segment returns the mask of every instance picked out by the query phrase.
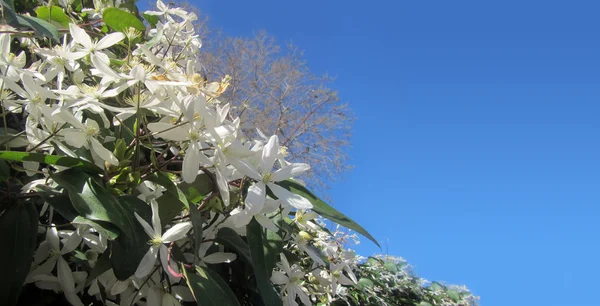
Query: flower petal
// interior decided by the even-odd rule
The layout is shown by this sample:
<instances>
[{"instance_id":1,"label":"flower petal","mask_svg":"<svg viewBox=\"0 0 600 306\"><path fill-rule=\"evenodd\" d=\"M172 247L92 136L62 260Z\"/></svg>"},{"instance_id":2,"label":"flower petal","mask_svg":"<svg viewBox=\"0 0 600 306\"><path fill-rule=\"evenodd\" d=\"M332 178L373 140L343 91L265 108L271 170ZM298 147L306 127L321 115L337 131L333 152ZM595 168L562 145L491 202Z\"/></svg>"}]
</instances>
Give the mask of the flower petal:
<instances>
[{"instance_id":1,"label":"flower petal","mask_svg":"<svg viewBox=\"0 0 600 306\"><path fill-rule=\"evenodd\" d=\"M289 278L283 273L279 271L273 271L270 281L277 285L283 285L289 283Z\"/></svg>"},{"instance_id":2,"label":"flower petal","mask_svg":"<svg viewBox=\"0 0 600 306\"><path fill-rule=\"evenodd\" d=\"M57 275L63 291L68 292L74 292L75 286L73 277L72 272L67 263L62 256L58 257L57 271Z\"/></svg>"},{"instance_id":3,"label":"flower petal","mask_svg":"<svg viewBox=\"0 0 600 306\"><path fill-rule=\"evenodd\" d=\"M244 202L246 206L246 210L253 214L258 214L263 208L265 202L266 188L265 184L262 182L258 182L248 187L248 192L246 198Z\"/></svg>"},{"instance_id":4,"label":"flower petal","mask_svg":"<svg viewBox=\"0 0 600 306\"><path fill-rule=\"evenodd\" d=\"M272 174L271 179L273 181L280 181L300 175L305 172L309 170L310 170L310 165L303 163L293 163L278 170Z\"/></svg>"},{"instance_id":5,"label":"flower petal","mask_svg":"<svg viewBox=\"0 0 600 306\"><path fill-rule=\"evenodd\" d=\"M82 45L87 49L92 49L94 46L89 35L82 29L74 23L70 23L69 26L71 35L76 42Z\"/></svg>"},{"instance_id":6,"label":"flower petal","mask_svg":"<svg viewBox=\"0 0 600 306\"><path fill-rule=\"evenodd\" d=\"M159 212L158 202L154 199L151 199L150 201L152 213L152 225L154 229L154 235L157 236L162 236L162 227Z\"/></svg>"},{"instance_id":7,"label":"flower petal","mask_svg":"<svg viewBox=\"0 0 600 306\"><path fill-rule=\"evenodd\" d=\"M271 183L267 185L276 197L284 203L286 203L297 209L313 209L313 204L305 198L299 195L293 193L275 184Z\"/></svg>"},{"instance_id":8,"label":"flower petal","mask_svg":"<svg viewBox=\"0 0 600 306\"><path fill-rule=\"evenodd\" d=\"M118 159L114 156L114 154L103 146L96 138L90 137L91 145L92 143L92 148L96 154L98 154L103 160L108 162L112 165L118 165L119 163Z\"/></svg>"},{"instance_id":9,"label":"flower petal","mask_svg":"<svg viewBox=\"0 0 600 306\"><path fill-rule=\"evenodd\" d=\"M124 34L120 32L117 32L106 35L96 44L95 50L101 50L112 46L117 43L121 41L125 38Z\"/></svg>"},{"instance_id":10,"label":"flower petal","mask_svg":"<svg viewBox=\"0 0 600 306\"><path fill-rule=\"evenodd\" d=\"M162 239L164 243L168 243L182 239L192 227L192 223L190 222L184 222L182 223L178 223L176 224L168 230L166 231L162 237Z\"/></svg>"},{"instance_id":11,"label":"flower petal","mask_svg":"<svg viewBox=\"0 0 600 306\"><path fill-rule=\"evenodd\" d=\"M199 155L200 153L198 143L194 141L192 142L186 151L186 155L184 157L182 167L183 171L182 175L186 183L190 184L194 182L198 174L199 167L200 163L200 159Z\"/></svg>"},{"instance_id":12,"label":"flower petal","mask_svg":"<svg viewBox=\"0 0 600 306\"><path fill-rule=\"evenodd\" d=\"M263 149L262 156L261 169L262 173L271 172L275 161L278 155L279 147L278 135L273 135L269 140Z\"/></svg>"},{"instance_id":13,"label":"flower petal","mask_svg":"<svg viewBox=\"0 0 600 306\"><path fill-rule=\"evenodd\" d=\"M158 248L153 246L151 246L148 251L144 256L141 261L134 275L138 278L142 278L148 275L152 270L156 262L158 252Z\"/></svg>"},{"instance_id":14,"label":"flower petal","mask_svg":"<svg viewBox=\"0 0 600 306\"><path fill-rule=\"evenodd\" d=\"M151 238L155 237L154 236L154 231L150 225L141 217L136 213L138 212L134 212L134 214L139 223L141 224L144 230L148 235Z\"/></svg>"},{"instance_id":15,"label":"flower petal","mask_svg":"<svg viewBox=\"0 0 600 306\"><path fill-rule=\"evenodd\" d=\"M209 264L225 263L229 263L237 258L237 255L233 253L221 252L216 252L214 253L202 258L202 261Z\"/></svg>"}]
</instances>

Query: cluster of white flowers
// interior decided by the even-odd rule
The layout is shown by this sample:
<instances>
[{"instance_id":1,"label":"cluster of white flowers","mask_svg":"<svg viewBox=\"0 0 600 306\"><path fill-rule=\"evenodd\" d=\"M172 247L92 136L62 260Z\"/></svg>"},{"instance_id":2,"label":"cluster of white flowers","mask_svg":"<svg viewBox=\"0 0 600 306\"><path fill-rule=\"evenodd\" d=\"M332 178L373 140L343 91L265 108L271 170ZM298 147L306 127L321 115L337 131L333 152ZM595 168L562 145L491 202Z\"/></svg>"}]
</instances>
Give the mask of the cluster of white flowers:
<instances>
[{"instance_id":1,"label":"cluster of white flowers","mask_svg":"<svg viewBox=\"0 0 600 306\"><path fill-rule=\"evenodd\" d=\"M228 228L245 238L247 225L255 220L262 228L281 234L281 223L296 230L282 235L283 249L270 279L278 289L284 305L328 304L344 296L358 282L354 272L358 261L353 252L345 250L320 222L309 200L277 184L296 177L311 169L308 164L288 162L277 136L251 139L244 136L239 118L232 117L229 103L218 99L228 86L228 77L219 82L207 82L199 73L202 63L198 62L201 41L194 33L195 14L166 5L159 0L156 11L147 11L145 15L158 17L157 24L143 34L131 28L110 33L100 31L102 11L109 6L103 1L94 1L95 7L86 10L88 24L71 23L63 29L62 43L53 45L46 40L15 35L19 30L4 26L0 39L0 100L4 117L12 113L22 118L23 134L4 124L3 133L13 138L2 144L9 150L65 156L87 161L103 169L106 182L114 183L119 173L149 174L152 169L171 173L175 184L193 184L200 175L208 175L217 187L199 203L199 209L215 196L222 202L218 207L204 212L202 242L194 247L190 233L193 226L188 208L183 210L168 224L162 224L157 199L166 194L166 188L149 180L141 180L129 192L149 205L152 213L151 222L135 212L135 218L146 232L149 248L130 278L118 280L112 268L93 276L80 263L93 269L107 249L111 237L91 223L75 219L63 230L55 224L56 210L46 202L40 213L48 222L39 228L45 239L39 241L26 283L45 290L61 292L72 305L83 305L83 296L104 301L108 305L176 305L198 299L185 280L183 268L192 263L201 266L228 263L239 260L239 255L215 241L219 229ZM66 170L61 166L25 161L22 165L27 174L36 178L21 188L25 194L46 187L61 188L51 175ZM117 153L120 140L130 138L133 155L126 159ZM183 253L183 263L173 259L172 248L175 244ZM16 38L20 40L21 48L18 54L11 53L11 45ZM69 1L60 1L71 15L75 15ZM180 162L180 171L168 170L168 166ZM297 258L290 265L290 256ZM116 186L113 191L124 192Z\"/></svg>"}]
</instances>

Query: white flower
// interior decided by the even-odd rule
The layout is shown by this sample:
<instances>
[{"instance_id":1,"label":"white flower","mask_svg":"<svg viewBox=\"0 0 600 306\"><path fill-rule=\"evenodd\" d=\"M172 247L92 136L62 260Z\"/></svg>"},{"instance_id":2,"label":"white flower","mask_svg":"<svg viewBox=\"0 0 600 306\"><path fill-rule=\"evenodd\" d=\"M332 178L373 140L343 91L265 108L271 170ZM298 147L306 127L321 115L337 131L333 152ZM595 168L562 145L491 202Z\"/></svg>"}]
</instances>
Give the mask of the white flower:
<instances>
[{"instance_id":1,"label":"white flower","mask_svg":"<svg viewBox=\"0 0 600 306\"><path fill-rule=\"evenodd\" d=\"M279 152L278 137L273 135L262 150L261 164L258 170L243 160L230 160L231 163L242 173L258 181L249 187L245 203L250 209L250 211L256 214L260 212L264 206L267 186L283 204L287 204L297 209L311 209L312 205L307 199L299 195L293 193L275 184L275 182L282 181L292 177L297 176L309 170L310 165L302 163L294 163L277 170L272 173L272 169Z\"/></svg>"},{"instance_id":2,"label":"white flower","mask_svg":"<svg viewBox=\"0 0 600 306\"><path fill-rule=\"evenodd\" d=\"M283 286L281 293L283 297L284 305L298 305L295 301L297 296L298 296L304 305L312 305L309 297L305 291L306 289L302 286L305 273L296 265L290 266L285 255L283 253L280 255L281 259L281 263L278 263L278 267L282 269L284 272L274 271L272 275L271 280L274 284Z\"/></svg>"},{"instance_id":3,"label":"white flower","mask_svg":"<svg viewBox=\"0 0 600 306\"><path fill-rule=\"evenodd\" d=\"M135 216L146 232L151 238L149 242L150 248L141 261L134 275L139 278L143 278L149 274L156 263L158 254L160 251L160 259L164 270L168 272L168 265L167 261L168 257L168 248L163 244L178 240L184 237L187 232L192 228L192 223L190 222L177 223L163 234L158 209L158 203L153 199L151 200L152 214L152 227L142 218L135 212ZM176 265L171 267L176 271Z\"/></svg>"},{"instance_id":4,"label":"white flower","mask_svg":"<svg viewBox=\"0 0 600 306\"><path fill-rule=\"evenodd\" d=\"M75 128L66 129L61 131L61 133L64 137L65 142L77 148L85 147L89 149L90 143L93 151L103 160L113 165L118 165L119 163L118 159L114 155L114 154L103 146L96 137L100 135L100 128L97 122L91 119L87 119L84 124L80 124Z\"/></svg>"},{"instance_id":5,"label":"white flower","mask_svg":"<svg viewBox=\"0 0 600 306\"><path fill-rule=\"evenodd\" d=\"M122 41L125 37L124 33L118 32L109 34L105 36L99 41L95 42L91 38L86 32L86 31L75 24L69 24L70 33L74 40L83 47L78 52L59 52L63 57L74 60L82 58L88 55L93 54L101 58L106 64L110 61L107 55L99 51L110 47Z\"/></svg>"}]
</instances>

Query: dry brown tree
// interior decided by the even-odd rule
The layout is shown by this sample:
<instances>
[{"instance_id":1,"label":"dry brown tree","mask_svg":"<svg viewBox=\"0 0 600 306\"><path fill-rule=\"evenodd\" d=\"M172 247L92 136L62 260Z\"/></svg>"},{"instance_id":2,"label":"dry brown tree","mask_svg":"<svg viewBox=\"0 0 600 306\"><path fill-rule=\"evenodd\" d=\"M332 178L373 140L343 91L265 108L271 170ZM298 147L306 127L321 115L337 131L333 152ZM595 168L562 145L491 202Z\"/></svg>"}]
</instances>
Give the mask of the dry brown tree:
<instances>
[{"instance_id":1,"label":"dry brown tree","mask_svg":"<svg viewBox=\"0 0 600 306\"><path fill-rule=\"evenodd\" d=\"M273 37L262 31L251 37L229 37L219 32L209 31L207 17L195 9L199 17L196 30L200 30L203 43L201 52L204 76L210 81L220 80L228 74L231 78L230 85L220 100L231 103L233 114L240 117L249 126L257 127L266 135L279 135L280 144L287 147L289 161L310 163L313 170L310 175L303 177L310 186L323 192L335 181L341 178L345 172L351 169L348 160L351 129L354 119L353 115L347 104L340 100L337 91L331 88L334 79L328 76L316 76L309 68L300 50L291 44L280 46ZM249 137L260 137L255 130L244 130ZM190 4L181 4L190 10Z\"/></svg>"}]
</instances>

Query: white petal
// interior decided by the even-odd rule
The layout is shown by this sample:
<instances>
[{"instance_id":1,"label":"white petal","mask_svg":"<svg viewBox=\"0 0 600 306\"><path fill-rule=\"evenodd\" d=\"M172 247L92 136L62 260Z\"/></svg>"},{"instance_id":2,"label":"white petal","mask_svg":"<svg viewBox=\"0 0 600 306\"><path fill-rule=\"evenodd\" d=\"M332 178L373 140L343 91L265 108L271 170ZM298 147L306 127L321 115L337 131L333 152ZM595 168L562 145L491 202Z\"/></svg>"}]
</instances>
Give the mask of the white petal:
<instances>
[{"instance_id":1,"label":"white petal","mask_svg":"<svg viewBox=\"0 0 600 306\"><path fill-rule=\"evenodd\" d=\"M275 184L270 183L268 186L275 196L284 203L286 203L297 209L312 209L313 205L305 198L299 195L293 193Z\"/></svg>"},{"instance_id":2,"label":"white petal","mask_svg":"<svg viewBox=\"0 0 600 306\"><path fill-rule=\"evenodd\" d=\"M162 237L163 242L166 243L179 240L183 238L192 227L192 223L190 222L185 222L181 223L178 223L165 232L165 233Z\"/></svg>"},{"instance_id":3,"label":"white petal","mask_svg":"<svg viewBox=\"0 0 600 306\"><path fill-rule=\"evenodd\" d=\"M288 261L286 257L282 252L280 255L280 257L283 269L286 273L286 274L290 275L292 272L291 273L291 268Z\"/></svg>"},{"instance_id":4,"label":"white petal","mask_svg":"<svg viewBox=\"0 0 600 306\"><path fill-rule=\"evenodd\" d=\"M229 161L231 165L232 165L239 171L243 174L248 176L256 180L261 181L262 181L262 175L252 166L247 162L243 160L235 159L230 159Z\"/></svg>"},{"instance_id":5,"label":"white petal","mask_svg":"<svg viewBox=\"0 0 600 306\"><path fill-rule=\"evenodd\" d=\"M253 216L262 227L270 230L276 232L279 230L278 228L269 218L262 214L257 214Z\"/></svg>"},{"instance_id":6,"label":"white petal","mask_svg":"<svg viewBox=\"0 0 600 306\"><path fill-rule=\"evenodd\" d=\"M55 226L54 226L47 228L46 237L46 241L48 241L50 248L50 250L57 252L61 251L60 250L60 244L57 230Z\"/></svg>"},{"instance_id":7,"label":"white petal","mask_svg":"<svg viewBox=\"0 0 600 306\"><path fill-rule=\"evenodd\" d=\"M61 251L61 254L66 254L71 252L77 248L82 241L82 237L78 234L75 232L68 238Z\"/></svg>"},{"instance_id":8,"label":"white petal","mask_svg":"<svg viewBox=\"0 0 600 306\"><path fill-rule=\"evenodd\" d=\"M92 148L96 154L102 158L103 160L108 162L113 165L118 165L119 163L118 159L116 158L112 152L105 148L103 146L96 138L90 137L91 145L92 143Z\"/></svg>"},{"instance_id":9,"label":"white petal","mask_svg":"<svg viewBox=\"0 0 600 306\"><path fill-rule=\"evenodd\" d=\"M196 141L192 141L192 142L186 151L186 155L184 157L182 167L183 171L182 175L186 183L190 184L194 182L198 174L199 167L200 161L199 155L200 153L198 145Z\"/></svg>"},{"instance_id":10,"label":"white petal","mask_svg":"<svg viewBox=\"0 0 600 306\"><path fill-rule=\"evenodd\" d=\"M140 223L150 238L153 238L155 233L151 226L141 217L136 213L138 212L134 212L134 214L139 223Z\"/></svg>"},{"instance_id":11,"label":"white petal","mask_svg":"<svg viewBox=\"0 0 600 306\"><path fill-rule=\"evenodd\" d=\"M39 167L39 163L34 161L23 161L23 166L26 170L26 174L29 176L33 176L36 172Z\"/></svg>"},{"instance_id":12,"label":"white petal","mask_svg":"<svg viewBox=\"0 0 600 306\"><path fill-rule=\"evenodd\" d=\"M180 141L184 141L189 139L188 127L184 126L176 127L178 128L173 128L174 126L168 123L160 122L154 123L148 123L148 128L151 132L156 133L156 137L158 137L169 140Z\"/></svg>"},{"instance_id":13,"label":"white petal","mask_svg":"<svg viewBox=\"0 0 600 306\"><path fill-rule=\"evenodd\" d=\"M289 278L283 273L279 271L273 271L271 279L271 283L272 282L277 285L283 285L289 283Z\"/></svg>"},{"instance_id":14,"label":"white petal","mask_svg":"<svg viewBox=\"0 0 600 306\"><path fill-rule=\"evenodd\" d=\"M143 278L149 274L152 270L156 262L158 252L158 248L153 246L152 245L146 254L145 254L140 263L134 275L138 278Z\"/></svg>"},{"instance_id":15,"label":"white petal","mask_svg":"<svg viewBox=\"0 0 600 306\"><path fill-rule=\"evenodd\" d=\"M228 263L236 259L237 258L236 254L232 253L220 252L216 252L214 253L202 258L202 262L203 261L210 264L224 263Z\"/></svg>"},{"instance_id":16,"label":"white petal","mask_svg":"<svg viewBox=\"0 0 600 306\"><path fill-rule=\"evenodd\" d=\"M221 169L220 165L217 165L215 168L217 184L220 194L221 197L225 206L229 206L230 198L229 189L226 177L223 175L223 171Z\"/></svg>"},{"instance_id":17,"label":"white petal","mask_svg":"<svg viewBox=\"0 0 600 306\"><path fill-rule=\"evenodd\" d=\"M59 281L64 291L74 292L75 288L72 272L69 267L67 262L60 256L58 257L57 272Z\"/></svg>"},{"instance_id":18,"label":"white petal","mask_svg":"<svg viewBox=\"0 0 600 306\"><path fill-rule=\"evenodd\" d=\"M75 292L64 292L65 297L69 303L73 306L84 306L80 299Z\"/></svg>"},{"instance_id":19,"label":"white petal","mask_svg":"<svg viewBox=\"0 0 600 306\"><path fill-rule=\"evenodd\" d=\"M69 23L70 31L71 35L76 42L82 45L87 49L91 49L93 48L93 44L89 35L82 29L72 22L70 25Z\"/></svg>"},{"instance_id":20,"label":"white petal","mask_svg":"<svg viewBox=\"0 0 600 306\"><path fill-rule=\"evenodd\" d=\"M86 142L86 136L84 132L78 131L74 129L71 129L67 130L63 130L61 134L63 135L64 139L65 142L70 145L77 148L81 148Z\"/></svg>"},{"instance_id":21,"label":"white petal","mask_svg":"<svg viewBox=\"0 0 600 306\"><path fill-rule=\"evenodd\" d=\"M280 181L300 175L310 169L310 165L303 163L293 163L289 165L282 168L278 170L272 174L271 179L273 181Z\"/></svg>"},{"instance_id":22,"label":"white petal","mask_svg":"<svg viewBox=\"0 0 600 306\"><path fill-rule=\"evenodd\" d=\"M246 210L253 214L258 214L263 208L265 202L266 188L265 184L262 182L257 182L249 187L247 195L245 200Z\"/></svg>"},{"instance_id":23,"label":"white petal","mask_svg":"<svg viewBox=\"0 0 600 306\"><path fill-rule=\"evenodd\" d=\"M270 172L272 169L275 161L278 155L279 147L278 135L273 135L269 140L263 149L262 156L261 170L263 173Z\"/></svg>"},{"instance_id":24,"label":"white petal","mask_svg":"<svg viewBox=\"0 0 600 306\"><path fill-rule=\"evenodd\" d=\"M92 53L91 57L91 61L95 68L103 74L111 78L114 81L123 78L112 69L110 67L108 63L106 63L102 57Z\"/></svg>"},{"instance_id":25,"label":"white petal","mask_svg":"<svg viewBox=\"0 0 600 306\"><path fill-rule=\"evenodd\" d=\"M300 298L300 299L304 305L309 306L313 305L311 302L309 297L306 292L303 291L298 285L294 285L296 288L296 293Z\"/></svg>"},{"instance_id":26,"label":"white petal","mask_svg":"<svg viewBox=\"0 0 600 306\"><path fill-rule=\"evenodd\" d=\"M125 38L124 34L120 32L115 32L117 33L112 33L105 36L96 44L96 50L99 50L107 48L121 41Z\"/></svg>"},{"instance_id":27,"label":"white petal","mask_svg":"<svg viewBox=\"0 0 600 306\"><path fill-rule=\"evenodd\" d=\"M152 214L152 221L155 235L157 236L161 236L162 231L162 227L159 212L158 202L154 199L150 199Z\"/></svg>"}]
</instances>

